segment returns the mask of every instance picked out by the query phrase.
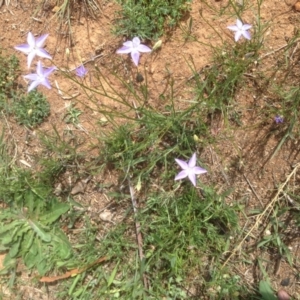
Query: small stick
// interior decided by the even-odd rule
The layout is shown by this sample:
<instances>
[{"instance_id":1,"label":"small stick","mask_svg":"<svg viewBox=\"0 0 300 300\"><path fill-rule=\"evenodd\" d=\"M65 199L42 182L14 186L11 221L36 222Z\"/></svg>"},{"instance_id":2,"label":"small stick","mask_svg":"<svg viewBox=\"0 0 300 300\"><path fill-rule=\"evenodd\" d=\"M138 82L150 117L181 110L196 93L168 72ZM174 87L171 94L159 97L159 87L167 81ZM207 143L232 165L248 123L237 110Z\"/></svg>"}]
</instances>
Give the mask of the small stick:
<instances>
[{"instance_id":1,"label":"small stick","mask_svg":"<svg viewBox=\"0 0 300 300\"><path fill-rule=\"evenodd\" d=\"M138 112L136 104L134 101L135 100L132 100L133 106L134 106L136 115L138 119L141 119L141 117Z\"/></svg>"},{"instance_id":2,"label":"small stick","mask_svg":"<svg viewBox=\"0 0 300 300\"><path fill-rule=\"evenodd\" d=\"M251 190L257 199L260 203L262 207L264 206L261 200L258 196L252 185L248 179L245 175L244 173L243 175L244 179L246 180Z\"/></svg>"},{"instance_id":3,"label":"small stick","mask_svg":"<svg viewBox=\"0 0 300 300\"><path fill-rule=\"evenodd\" d=\"M81 94L78 92L68 97L64 96L63 95L62 91L60 89L58 84L56 80L55 79L55 84L58 91L58 93L61 97L63 100L70 100L74 98L75 98Z\"/></svg>"},{"instance_id":4,"label":"small stick","mask_svg":"<svg viewBox=\"0 0 300 300\"><path fill-rule=\"evenodd\" d=\"M139 220L138 222L136 218L137 216L137 208L138 208L134 192L134 190L131 184L129 179L128 178L128 182L130 193L134 213L135 223L136 233L138 248L140 260L142 261L145 256L144 255L143 250L143 246L142 235L140 231L141 226ZM148 280L145 273L143 273L143 281L145 289L148 289Z\"/></svg>"},{"instance_id":5,"label":"small stick","mask_svg":"<svg viewBox=\"0 0 300 300\"><path fill-rule=\"evenodd\" d=\"M32 17L33 20L39 23L42 23L42 20L38 19L39 18Z\"/></svg>"},{"instance_id":6,"label":"small stick","mask_svg":"<svg viewBox=\"0 0 300 300\"><path fill-rule=\"evenodd\" d=\"M97 55L93 57L92 58L87 60L83 62L82 61L82 65L84 65L90 62L92 62L97 58L104 56L103 54L98 54L100 55ZM71 72L77 69L77 67L74 68L70 70L67 71Z\"/></svg>"},{"instance_id":7,"label":"small stick","mask_svg":"<svg viewBox=\"0 0 300 300\"><path fill-rule=\"evenodd\" d=\"M285 45L284 45L272 51L265 54L258 58L258 60L264 59L264 58L277 52L289 46L291 44L287 44ZM294 41L294 42L298 42L299 40L299 38Z\"/></svg>"}]
</instances>

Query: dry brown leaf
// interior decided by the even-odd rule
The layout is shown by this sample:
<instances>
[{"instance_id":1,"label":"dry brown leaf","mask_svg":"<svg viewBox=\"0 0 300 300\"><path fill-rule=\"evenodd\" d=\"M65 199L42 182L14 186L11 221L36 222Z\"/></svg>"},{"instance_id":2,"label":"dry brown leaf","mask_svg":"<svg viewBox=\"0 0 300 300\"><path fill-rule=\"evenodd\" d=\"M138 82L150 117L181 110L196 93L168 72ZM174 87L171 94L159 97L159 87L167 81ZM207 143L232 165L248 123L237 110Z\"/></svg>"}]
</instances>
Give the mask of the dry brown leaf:
<instances>
[{"instance_id":1,"label":"dry brown leaf","mask_svg":"<svg viewBox=\"0 0 300 300\"><path fill-rule=\"evenodd\" d=\"M54 13L57 13L60 9L62 7L56 6L52 9L53 14Z\"/></svg>"},{"instance_id":2,"label":"dry brown leaf","mask_svg":"<svg viewBox=\"0 0 300 300\"><path fill-rule=\"evenodd\" d=\"M72 189L71 191L71 195L75 195L79 193L84 193L86 187L86 183L85 183L82 181L78 181Z\"/></svg>"},{"instance_id":3,"label":"dry brown leaf","mask_svg":"<svg viewBox=\"0 0 300 300\"><path fill-rule=\"evenodd\" d=\"M54 282L59 280L64 279L71 277L73 277L83 272L97 264L98 264L104 261L108 260L108 257L102 257L85 267L81 269L79 269L77 268L67 272L64 274L57 276L50 277L44 276L38 281L48 283Z\"/></svg>"}]
</instances>

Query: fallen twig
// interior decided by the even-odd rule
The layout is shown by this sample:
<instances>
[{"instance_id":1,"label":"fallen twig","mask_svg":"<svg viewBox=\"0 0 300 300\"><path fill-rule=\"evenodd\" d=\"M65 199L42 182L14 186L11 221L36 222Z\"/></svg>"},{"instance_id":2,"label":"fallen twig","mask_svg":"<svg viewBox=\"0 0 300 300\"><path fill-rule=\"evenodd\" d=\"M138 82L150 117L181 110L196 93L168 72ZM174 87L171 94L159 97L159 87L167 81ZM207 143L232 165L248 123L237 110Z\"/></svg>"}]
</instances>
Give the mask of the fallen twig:
<instances>
[{"instance_id":1,"label":"fallen twig","mask_svg":"<svg viewBox=\"0 0 300 300\"><path fill-rule=\"evenodd\" d=\"M261 200L258 196L255 190L252 185L248 179L245 175L244 173L243 175L244 179L245 179L249 186L251 190L257 199L260 203L262 207L264 206Z\"/></svg>"},{"instance_id":2,"label":"fallen twig","mask_svg":"<svg viewBox=\"0 0 300 300\"><path fill-rule=\"evenodd\" d=\"M258 60L261 60L268 56L269 56L276 53L277 52L281 50L286 48L292 44L287 44L285 45L284 45L278 48L263 55L258 58ZM298 39L297 39L293 42L297 42L300 40Z\"/></svg>"},{"instance_id":3,"label":"fallen twig","mask_svg":"<svg viewBox=\"0 0 300 300\"><path fill-rule=\"evenodd\" d=\"M137 207L138 209L137 202L135 196L134 190L129 179L128 178L128 182L130 193L134 214L134 219L135 223L136 233L138 248L139 255L141 262L144 258L143 248L143 244L142 235L140 231L141 227L139 220L138 222L137 220ZM145 289L148 289L149 285L147 277L145 273L143 273L143 281Z\"/></svg>"},{"instance_id":4,"label":"fallen twig","mask_svg":"<svg viewBox=\"0 0 300 300\"><path fill-rule=\"evenodd\" d=\"M82 65L84 65L90 62L92 62L97 58L105 56L101 53L101 54L95 56L90 59L86 60L82 62ZM71 72L77 69L77 67L74 68L67 71Z\"/></svg>"}]
</instances>

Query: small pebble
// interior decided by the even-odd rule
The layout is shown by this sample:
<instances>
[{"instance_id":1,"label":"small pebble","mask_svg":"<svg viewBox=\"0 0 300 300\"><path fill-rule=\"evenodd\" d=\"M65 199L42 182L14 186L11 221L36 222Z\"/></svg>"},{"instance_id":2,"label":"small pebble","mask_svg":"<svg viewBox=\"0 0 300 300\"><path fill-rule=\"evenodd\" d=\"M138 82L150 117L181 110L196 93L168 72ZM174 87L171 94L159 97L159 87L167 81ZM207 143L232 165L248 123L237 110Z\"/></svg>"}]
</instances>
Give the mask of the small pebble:
<instances>
[{"instance_id":1,"label":"small pebble","mask_svg":"<svg viewBox=\"0 0 300 300\"><path fill-rule=\"evenodd\" d=\"M101 212L99 216L102 221L114 223L112 220L113 216L111 212L107 210L103 211L102 214Z\"/></svg>"},{"instance_id":2,"label":"small pebble","mask_svg":"<svg viewBox=\"0 0 300 300\"><path fill-rule=\"evenodd\" d=\"M144 81L144 78L142 74L140 73L139 72L136 76L136 82L138 82L139 83Z\"/></svg>"},{"instance_id":3,"label":"small pebble","mask_svg":"<svg viewBox=\"0 0 300 300\"><path fill-rule=\"evenodd\" d=\"M283 290L279 290L277 294L278 300L290 300L290 296Z\"/></svg>"},{"instance_id":4,"label":"small pebble","mask_svg":"<svg viewBox=\"0 0 300 300\"><path fill-rule=\"evenodd\" d=\"M296 2L294 5L294 9L297 11L300 11L300 2Z\"/></svg>"},{"instance_id":5,"label":"small pebble","mask_svg":"<svg viewBox=\"0 0 300 300\"><path fill-rule=\"evenodd\" d=\"M283 286L288 286L290 283L290 278L286 278L282 280L280 284Z\"/></svg>"}]
</instances>

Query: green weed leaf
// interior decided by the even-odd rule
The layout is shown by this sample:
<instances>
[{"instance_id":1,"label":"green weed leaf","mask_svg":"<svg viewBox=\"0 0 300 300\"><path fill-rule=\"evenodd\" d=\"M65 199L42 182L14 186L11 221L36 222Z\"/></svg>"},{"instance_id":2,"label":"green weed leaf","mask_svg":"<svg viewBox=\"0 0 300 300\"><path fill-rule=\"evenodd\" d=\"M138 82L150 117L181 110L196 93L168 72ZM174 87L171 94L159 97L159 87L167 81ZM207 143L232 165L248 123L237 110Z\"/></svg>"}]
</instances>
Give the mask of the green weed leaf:
<instances>
[{"instance_id":1,"label":"green weed leaf","mask_svg":"<svg viewBox=\"0 0 300 300\"><path fill-rule=\"evenodd\" d=\"M42 241L46 242L50 242L51 240L51 235L48 233L47 233L42 229L37 224L30 220L28 220L29 223L31 227L42 240Z\"/></svg>"},{"instance_id":2,"label":"green weed leaf","mask_svg":"<svg viewBox=\"0 0 300 300\"><path fill-rule=\"evenodd\" d=\"M15 258L18 255L22 239L20 237L17 241L17 242L14 243L10 249L9 254L9 255L11 258Z\"/></svg>"},{"instance_id":3,"label":"green weed leaf","mask_svg":"<svg viewBox=\"0 0 300 300\"><path fill-rule=\"evenodd\" d=\"M108 288L113 282L116 275L116 274L118 267L119 264L117 264L110 276L107 283Z\"/></svg>"},{"instance_id":4,"label":"green weed leaf","mask_svg":"<svg viewBox=\"0 0 300 300\"><path fill-rule=\"evenodd\" d=\"M277 300L277 298L275 297L272 289L269 282L265 281L260 281L259 286L259 291L261 295L263 300Z\"/></svg>"},{"instance_id":5,"label":"green weed leaf","mask_svg":"<svg viewBox=\"0 0 300 300\"><path fill-rule=\"evenodd\" d=\"M48 212L42 216L40 217L40 221L44 224L51 224L56 221L59 217L66 213L70 208L70 205L66 203L57 203L56 202L55 207L52 211Z\"/></svg>"}]
</instances>

